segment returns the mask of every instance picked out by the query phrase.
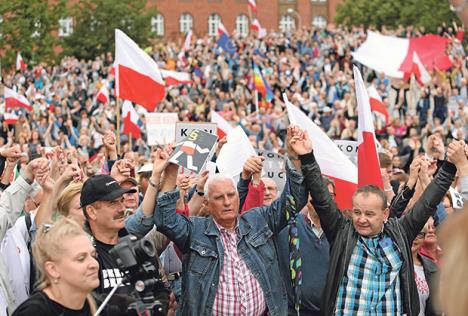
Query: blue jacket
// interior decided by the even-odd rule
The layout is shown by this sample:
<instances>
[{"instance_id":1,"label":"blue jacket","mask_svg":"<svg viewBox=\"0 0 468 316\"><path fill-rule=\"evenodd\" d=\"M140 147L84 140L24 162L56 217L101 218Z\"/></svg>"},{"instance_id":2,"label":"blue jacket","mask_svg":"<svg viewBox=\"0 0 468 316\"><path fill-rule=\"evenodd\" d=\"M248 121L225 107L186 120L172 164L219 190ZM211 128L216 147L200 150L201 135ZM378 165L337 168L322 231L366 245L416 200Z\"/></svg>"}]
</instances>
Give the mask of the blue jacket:
<instances>
[{"instance_id":1,"label":"blue jacket","mask_svg":"<svg viewBox=\"0 0 468 316\"><path fill-rule=\"evenodd\" d=\"M179 194L177 190L162 194L159 198L154 216L156 227L178 246L184 254L183 260L182 295L180 314L197 316L211 315L214 302L218 287L220 272L223 265L224 249L219 230L211 217L186 217L176 213L176 203ZM280 274L277 256L274 244L274 238L287 224L285 213L286 193L269 206L255 208L238 217L238 228L239 240L237 248L240 255L262 288L269 313L273 316L282 316L287 315L287 295ZM300 173L293 171L289 161L287 167L287 177L292 194L296 199L297 209L301 210L307 201L307 197L303 178Z\"/></svg>"}]
</instances>

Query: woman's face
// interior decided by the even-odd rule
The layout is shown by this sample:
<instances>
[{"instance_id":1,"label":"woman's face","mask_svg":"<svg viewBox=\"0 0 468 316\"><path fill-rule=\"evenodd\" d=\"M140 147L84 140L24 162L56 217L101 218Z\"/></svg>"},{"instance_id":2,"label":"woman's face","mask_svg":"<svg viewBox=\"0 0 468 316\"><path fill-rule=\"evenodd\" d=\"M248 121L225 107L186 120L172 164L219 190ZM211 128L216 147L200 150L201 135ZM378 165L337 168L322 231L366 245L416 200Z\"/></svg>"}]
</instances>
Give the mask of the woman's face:
<instances>
[{"instance_id":1,"label":"woman's face","mask_svg":"<svg viewBox=\"0 0 468 316\"><path fill-rule=\"evenodd\" d=\"M96 259L96 251L89 238L85 234L77 236L71 236L64 238L63 245L66 245L60 257L57 261L49 261L45 263L46 270L52 278L58 279L58 284L62 283L67 287L72 288L76 291L87 293L99 286L99 265Z\"/></svg>"},{"instance_id":2,"label":"woman's face","mask_svg":"<svg viewBox=\"0 0 468 316\"><path fill-rule=\"evenodd\" d=\"M70 203L68 216L77 222L82 226L84 226L85 221L85 217L83 211L83 210L80 206L80 194L76 194L73 198Z\"/></svg>"},{"instance_id":3,"label":"woman's face","mask_svg":"<svg viewBox=\"0 0 468 316\"><path fill-rule=\"evenodd\" d=\"M436 231L435 228L434 221L432 217L431 216L424 227L425 231L426 229L426 234L424 242L425 245L428 245L437 243Z\"/></svg>"}]
</instances>

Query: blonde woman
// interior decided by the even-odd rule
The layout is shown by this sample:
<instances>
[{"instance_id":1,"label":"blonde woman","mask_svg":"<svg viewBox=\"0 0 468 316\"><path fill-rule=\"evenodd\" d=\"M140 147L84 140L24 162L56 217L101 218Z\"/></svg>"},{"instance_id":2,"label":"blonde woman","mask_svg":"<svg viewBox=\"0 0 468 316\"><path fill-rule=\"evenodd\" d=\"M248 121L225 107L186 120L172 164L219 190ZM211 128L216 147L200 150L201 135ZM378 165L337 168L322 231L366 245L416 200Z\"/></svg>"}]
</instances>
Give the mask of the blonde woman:
<instances>
[{"instance_id":1,"label":"blonde woman","mask_svg":"<svg viewBox=\"0 0 468 316\"><path fill-rule=\"evenodd\" d=\"M93 315L96 309L90 294L93 289L99 286L99 264L95 258L96 252L89 237L78 223L68 218L63 217L50 226L45 225L38 230L37 238L33 246L33 254L39 275L39 289L16 309L12 316L33 315L63 315L86 316Z\"/></svg>"},{"instance_id":2,"label":"blonde woman","mask_svg":"<svg viewBox=\"0 0 468 316\"><path fill-rule=\"evenodd\" d=\"M81 190L83 186L82 182L77 183L72 181L62 192L59 197L57 201L57 209L60 214L65 217L68 217L75 220L79 224L83 227L85 222L85 217L82 209L80 203Z\"/></svg>"}]
</instances>

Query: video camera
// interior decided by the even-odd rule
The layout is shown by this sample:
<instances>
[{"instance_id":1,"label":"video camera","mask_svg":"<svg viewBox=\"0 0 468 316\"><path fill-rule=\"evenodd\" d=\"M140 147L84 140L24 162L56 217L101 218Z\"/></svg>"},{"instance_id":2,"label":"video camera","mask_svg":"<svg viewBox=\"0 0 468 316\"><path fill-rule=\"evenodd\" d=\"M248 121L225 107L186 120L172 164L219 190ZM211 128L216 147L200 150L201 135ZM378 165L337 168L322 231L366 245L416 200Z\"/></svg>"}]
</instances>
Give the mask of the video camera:
<instances>
[{"instance_id":1,"label":"video camera","mask_svg":"<svg viewBox=\"0 0 468 316\"><path fill-rule=\"evenodd\" d=\"M164 307L160 300L155 298L168 291L160 278L159 271L155 257L157 254L155 247L150 240L142 239L138 240L135 236L129 235L120 239L118 244L113 247L109 252L116 261L123 275L123 283L129 283L133 289L131 295L137 300L128 306L128 311L135 311L137 314L150 313L150 315L166 315L167 311Z\"/></svg>"}]
</instances>

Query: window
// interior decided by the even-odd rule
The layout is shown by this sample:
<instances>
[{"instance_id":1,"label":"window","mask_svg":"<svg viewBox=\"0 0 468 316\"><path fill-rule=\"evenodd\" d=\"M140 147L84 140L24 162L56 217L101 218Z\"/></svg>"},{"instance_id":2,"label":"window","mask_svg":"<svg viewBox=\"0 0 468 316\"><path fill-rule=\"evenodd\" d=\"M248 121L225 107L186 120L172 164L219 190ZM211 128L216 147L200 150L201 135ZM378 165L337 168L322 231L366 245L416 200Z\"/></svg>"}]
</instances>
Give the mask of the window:
<instances>
[{"instance_id":1,"label":"window","mask_svg":"<svg viewBox=\"0 0 468 316\"><path fill-rule=\"evenodd\" d=\"M242 14L243 15L239 15L236 19L236 29L237 35L241 37L245 37L248 35L249 25L249 21L247 16Z\"/></svg>"},{"instance_id":2,"label":"window","mask_svg":"<svg viewBox=\"0 0 468 316\"><path fill-rule=\"evenodd\" d=\"M65 37L71 35L73 32L73 21L72 17L67 17L59 19L59 26L58 35L61 37Z\"/></svg>"},{"instance_id":3,"label":"window","mask_svg":"<svg viewBox=\"0 0 468 316\"><path fill-rule=\"evenodd\" d=\"M180 22L180 32L185 33L186 33L191 30L192 30L193 24L193 20L192 15L188 13L185 13L180 16L179 24Z\"/></svg>"},{"instance_id":4,"label":"window","mask_svg":"<svg viewBox=\"0 0 468 316\"><path fill-rule=\"evenodd\" d=\"M279 24L279 29L283 32L289 31L295 29L295 21L293 17L289 15L285 15L281 16Z\"/></svg>"},{"instance_id":5,"label":"window","mask_svg":"<svg viewBox=\"0 0 468 316\"><path fill-rule=\"evenodd\" d=\"M151 22L151 29L156 35L157 36L164 36L164 17L160 14L158 14L154 17L152 17Z\"/></svg>"},{"instance_id":6,"label":"window","mask_svg":"<svg viewBox=\"0 0 468 316\"><path fill-rule=\"evenodd\" d=\"M314 16L312 23L313 26L320 28L325 28L327 24L327 20L324 17L320 16Z\"/></svg>"},{"instance_id":7,"label":"window","mask_svg":"<svg viewBox=\"0 0 468 316\"><path fill-rule=\"evenodd\" d=\"M221 18L218 14L214 13L210 15L208 19L208 35L213 36L217 35L218 27L220 20L221 22Z\"/></svg>"}]
</instances>

